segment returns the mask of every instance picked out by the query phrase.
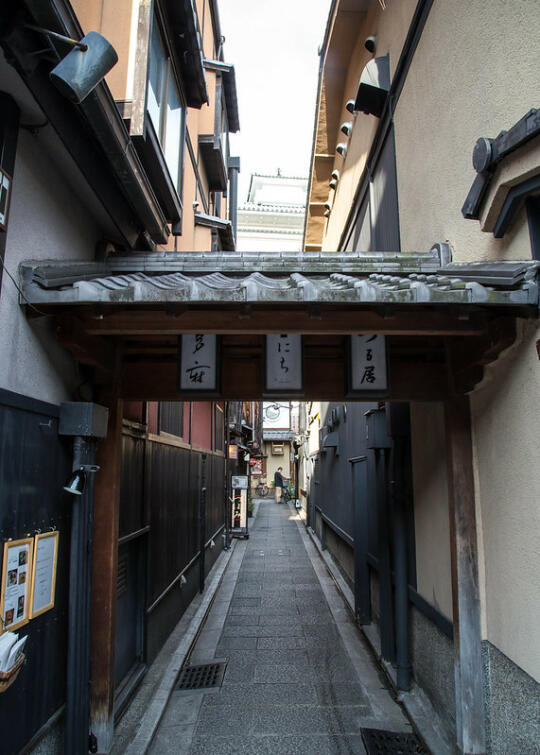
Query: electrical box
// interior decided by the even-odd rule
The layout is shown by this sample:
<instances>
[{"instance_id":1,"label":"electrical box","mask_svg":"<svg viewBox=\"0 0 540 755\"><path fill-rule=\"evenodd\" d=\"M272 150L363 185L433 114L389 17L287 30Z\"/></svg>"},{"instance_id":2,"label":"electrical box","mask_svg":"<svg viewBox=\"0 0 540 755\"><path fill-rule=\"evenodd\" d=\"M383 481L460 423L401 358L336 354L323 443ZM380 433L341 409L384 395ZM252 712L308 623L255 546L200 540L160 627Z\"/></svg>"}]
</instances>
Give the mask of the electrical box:
<instances>
[{"instance_id":1,"label":"electrical box","mask_svg":"<svg viewBox=\"0 0 540 755\"><path fill-rule=\"evenodd\" d=\"M384 409L378 409L374 410L370 410L365 413L366 423L366 447L369 449L389 449L392 445L392 441L387 432L386 413Z\"/></svg>"},{"instance_id":2,"label":"electrical box","mask_svg":"<svg viewBox=\"0 0 540 755\"><path fill-rule=\"evenodd\" d=\"M104 438L107 436L108 414L108 409L100 405L89 402L63 402L60 408L59 435L90 437L95 438Z\"/></svg>"}]
</instances>

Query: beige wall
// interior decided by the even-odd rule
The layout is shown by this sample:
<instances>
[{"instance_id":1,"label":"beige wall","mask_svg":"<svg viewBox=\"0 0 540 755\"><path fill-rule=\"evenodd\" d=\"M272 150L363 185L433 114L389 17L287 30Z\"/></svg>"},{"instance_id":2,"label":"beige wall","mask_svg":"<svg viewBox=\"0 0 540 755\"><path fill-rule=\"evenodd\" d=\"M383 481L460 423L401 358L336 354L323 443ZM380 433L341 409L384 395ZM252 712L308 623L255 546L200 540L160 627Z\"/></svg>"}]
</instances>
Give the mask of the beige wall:
<instances>
[{"instance_id":1,"label":"beige wall","mask_svg":"<svg viewBox=\"0 0 540 755\"><path fill-rule=\"evenodd\" d=\"M540 373L536 342L540 337L540 328L529 325L524 329L519 345L510 349L489 371L483 387L471 396L478 486L477 495L482 523L484 559L485 617L487 639L533 677L540 681L540 644L537 639L540 622L540 549L538 536L540 531L540 474L538 432L538 414L540 403Z\"/></svg>"},{"instance_id":2,"label":"beige wall","mask_svg":"<svg viewBox=\"0 0 540 755\"><path fill-rule=\"evenodd\" d=\"M83 0L73 0L73 5L84 31L95 30L103 34L114 46L120 59L105 80L116 100L132 100L139 10L148 7L150 0L94 0L90 2ZM196 165L193 164L186 146L184 160L185 171L182 201L183 209L182 237L170 236L166 244L158 249L184 251L195 250L202 251L211 249L211 231L207 228L194 227L193 201L200 200L200 191L195 178ZM216 81L216 72L206 71L209 100L200 110L188 108L186 119L187 129L197 161L198 155L198 134L214 132ZM196 4L203 41L204 57L215 58L214 40L209 3L199 0ZM203 166L199 163L199 171L204 195L208 200L209 190ZM226 212L226 203L222 202L222 217ZM204 208L201 201L198 210L202 212Z\"/></svg>"},{"instance_id":3,"label":"beige wall","mask_svg":"<svg viewBox=\"0 0 540 755\"><path fill-rule=\"evenodd\" d=\"M346 101L355 98L361 73L364 67L373 56L364 48L364 41L367 36L376 35L377 39L376 56L389 55L391 76L393 76L416 5L416 0L403 0L398 3L389 3L383 12L379 3L373 3L367 16L362 22L357 33L356 44L350 60L345 87L340 105L341 109L335 142L344 141L349 145L345 159L336 153L334 165L340 172L340 178L334 199L334 204L327 226L323 243L323 250L332 251L337 250L358 183L361 177L374 135L379 123L377 118L363 114L352 115L345 109ZM338 130L341 124L347 121L353 121L353 133L349 139Z\"/></svg>"},{"instance_id":4,"label":"beige wall","mask_svg":"<svg viewBox=\"0 0 540 755\"><path fill-rule=\"evenodd\" d=\"M383 12L379 3L372 2L366 14L364 2L362 12L352 12L339 8L331 32L321 85L321 100L317 115L317 127L314 149L314 161L309 202L335 202L328 223L321 219L317 208L313 207L308 220L306 244L321 242L324 250L336 251L339 240L379 121L374 117L361 114L353 116L345 109L346 101L355 98L362 69L373 56L364 47L365 37L377 35L377 56L389 54L391 75L395 69L417 0L401 0L401 2L388 4ZM335 197L328 186L332 169L340 170L340 178ZM350 139L340 132L341 123L353 120L354 126ZM335 152L337 142L348 142L348 150L345 160ZM316 157L325 153L331 157Z\"/></svg>"},{"instance_id":5,"label":"beige wall","mask_svg":"<svg viewBox=\"0 0 540 755\"><path fill-rule=\"evenodd\" d=\"M283 455L272 455L272 442L265 441L264 444L264 453L266 457L265 461L267 485L273 485L274 475L280 465L283 469L282 473L285 478L290 479L292 472L292 466L290 460L290 446L289 442L284 442L283 445L284 451Z\"/></svg>"},{"instance_id":6,"label":"beige wall","mask_svg":"<svg viewBox=\"0 0 540 755\"><path fill-rule=\"evenodd\" d=\"M132 71L135 61L135 53L137 33L137 26L140 4L147 4L150 0L124 0L120 2L116 0L72 0L72 4L84 32L96 31L104 35L113 46L118 55L118 62L106 77L106 81L113 95L116 100L127 100L133 98L133 78Z\"/></svg>"},{"instance_id":7,"label":"beige wall","mask_svg":"<svg viewBox=\"0 0 540 755\"><path fill-rule=\"evenodd\" d=\"M510 127L537 103L532 93L538 93L538 56L531 53L537 48L540 23L540 4L535 0L492 0L488 3L477 0L467 3L466 13L460 1L434 2L408 75L395 115L401 240L403 249L428 250L434 241L448 241L452 244L456 260L530 258L529 238L523 226L501 240L480 231L479 222L462 219L461 208L476 174L471 161L473 146L480 136L494 137L502 130ZM418 217L428 219L419 223Z\"/></svg>"},{"instance_id":8,"label":"beige wall","mask_svg":"<svg viewBox=\"0 0 540 755\"><path fill-rule=\"evenodd\" d=\"M443 405L438 403L414 403L410 405L411 413L411 427L414 495L414 514L416 549L417 591L429 603L448 618L452 618L452 599L447 471Z\"/></svg>"}]
</instances>

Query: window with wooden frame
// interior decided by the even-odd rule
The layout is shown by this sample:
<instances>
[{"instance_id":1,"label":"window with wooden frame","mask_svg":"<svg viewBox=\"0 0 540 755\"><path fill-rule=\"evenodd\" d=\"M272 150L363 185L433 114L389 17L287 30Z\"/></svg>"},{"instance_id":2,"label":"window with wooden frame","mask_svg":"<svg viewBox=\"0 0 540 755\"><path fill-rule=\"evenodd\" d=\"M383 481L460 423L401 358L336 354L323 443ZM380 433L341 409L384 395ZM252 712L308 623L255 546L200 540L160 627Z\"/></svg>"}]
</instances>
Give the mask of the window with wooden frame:
<instances>
[{"instance_id":1,"label":"window with wooden frame","mask_svg":"<svg viewBox=\"0 0 540 755\"><path fill-rule=\"evenodd\" d=\"M182 438L184 435L184 402L178 401L171 402L159 402L158 424L159 434L164 433Z\"/></svg>"},{"instance_id":2,"label":"window with wooden frame","mask_svg":"<svg viewBox=\"0 0 540 755\"><path fill-rule=\"evenodd\" d=\"M400 251L399 212L397 190L396 160L394 134L392 127L388 133L373 168L366 170L364 189L360 194L353 222L348 234L346 251Z\"/></svg>"},{"instance_id":3,"label":"window with wooden frame","mask_svg":"<svg viewBox=\"0 0 540 755\"><path fill-rule=\"evenodd\" d=\"M171 42L166 32L167 26L157 3L152 14L150 7L142 6L139 15L137 54L134 71L133 100L119 104L122 108L124 117L129 123L129 131L138 154L168 221L171 222L173 235L181 235L184 151L186 136L186 118L187 106L176 58L172 51Z\"/></svg>"},{"instance_id":4,"label":"window with wooden frame","mask_svg":"<svg viewBox=\"0 0 540 755\"><path fill-rule=\"evenodd\" d=\"M224 411L217 403L214 407L214 450L219 451L224 451Z\"/></svg>"},{"instance_id":5,"label":"window with wooden frame","mask_svg":"<svg viewBox=\"0 0 540 755\"><path fill-rule=\"evenodd\" d=\"M148 72L147 111L156 135L164 153L166 163L177 192L181 194L181 163L183 148L183 136L185 116L185 107L171 57L167 49L156 16L152 25Z\"/></svg>"}]
</instances>

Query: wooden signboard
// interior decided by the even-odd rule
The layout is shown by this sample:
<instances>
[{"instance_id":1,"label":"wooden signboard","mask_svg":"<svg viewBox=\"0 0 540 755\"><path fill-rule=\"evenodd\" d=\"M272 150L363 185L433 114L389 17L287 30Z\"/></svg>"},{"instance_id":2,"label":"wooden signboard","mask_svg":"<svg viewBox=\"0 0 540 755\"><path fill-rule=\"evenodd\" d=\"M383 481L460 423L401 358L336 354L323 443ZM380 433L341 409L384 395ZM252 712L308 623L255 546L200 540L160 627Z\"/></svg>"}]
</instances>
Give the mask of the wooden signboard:
<instances>
[{"instance_id":1,"label":"wooden signboard","mask_svg":"<svg viewBox=\"0 0 540 755\"><path fill-rule=\"evenodd\" d=\"M1 632L14 630L28 622L30 617L30 603L34 538L24 538L17 540L5 542L4 546L2 579L0 603Z\"/></svg>"},{"instance_id":2,"label":"wooden signboard","mask_svg":"<svg viewBox=\"0 0 540 755\"><path fill-rule=\"evenodd\" d=\"M58 531L35 535L32 581L32 588L30 604L30 618L33 618L53 608L55 601L55 588L59 535Z\"/></svg>"}]
</instances>

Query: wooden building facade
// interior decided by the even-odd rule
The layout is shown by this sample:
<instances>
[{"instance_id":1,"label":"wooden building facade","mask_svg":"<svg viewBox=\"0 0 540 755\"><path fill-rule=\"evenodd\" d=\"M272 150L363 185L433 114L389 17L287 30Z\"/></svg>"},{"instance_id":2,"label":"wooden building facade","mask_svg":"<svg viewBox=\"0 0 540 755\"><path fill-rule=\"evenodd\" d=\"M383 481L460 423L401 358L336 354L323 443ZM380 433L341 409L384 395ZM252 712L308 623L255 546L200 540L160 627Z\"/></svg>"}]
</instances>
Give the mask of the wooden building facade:
<instances>
[{"instance_id":1,"label":"wooden building facade","mask_svg":"<svg viewBox=\"0 0 540 755\"><path fill-rule=\"evenodd\" d=\"M539 374L537 313L534 306L526 316L499 320L480 359L473 338L424 342L416 360L432 371L441 347L447 368L432 385L445 386L442 400L408 396L399 424L394 404L376 402L360 407L339 403L313 405L305 450L312 484L305 511L356 593L357 615L398 688L407 691L410 677L416 694L423 693L447 731L449 747L468 753L534 752L539 733L536 709L540 669L538 653L529 640L536 632L540 606L534 586L539 577L537 500L540 481L537 470ZM500 289L502 269L528 269L533 281L538 269L540 138L534 33L540 21L538 5L427 0L385 3L333 1L320 56L320 76L304 242L306 252L370 253L426 248L438 239L448 244L449 262L440 271L445 279L419 276L409 285L400 273L387 275L386 283L398 301L410 285L443 286L449 299L459 277L472 298L475 285L486 285L486 301ZM369 431L378 416L384 434L372 444ZM461 307L449 305L456 324L463 321Z\"/></svg>"},{"instance_id":2,"label":"wooden building facade","mask_svg":"<svg viewBox=\"0 0 540 755\"><path fill-rule=\"evenodd\" d=\"M0 521L2 542L49 530L60 532L54 607L20 628L27 636L26 663L17 680L2 697L0 725L5 753L47 746L59 752L86 752L90 733L100 753L110 750L115 724L136 685L193 598L223 546L225 521L225 403L219 400L150 401L151 395L138 394L137 401L123 403L114 387L121 361L103 340L91 360L74 352L86 341L75 320L54 321L42 310L29 308L19 285L19 263L27 258L86 263L103 262L113 253L234 250L238 158L230 158L229 133L239 130L234 67L225 59L217 2L77 2L6 2L0 11L0 318L3 325L0 346ZM101 404L109 409L107 439L84 439L90 459L99 466L80 499L62 491L75 463L73 439L60 433L65 402L90 407ZM55 87L49 73L72 52L83 57L94 53L90 36L86 53L68 43L96 31L113 46L119 61L91 83L80 101ZM72 593L90 594L89 566L93 563L90 615ZM76 550L94 557L74 564ZM205 511L200 510L203 478L206 489Z\"/></svg>"}]
</instances>

